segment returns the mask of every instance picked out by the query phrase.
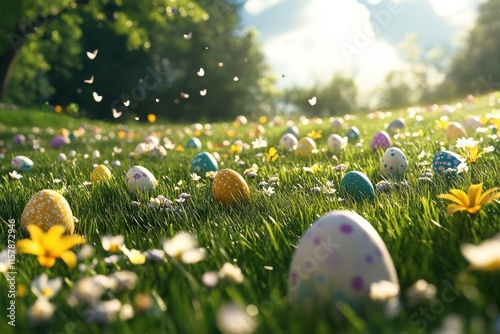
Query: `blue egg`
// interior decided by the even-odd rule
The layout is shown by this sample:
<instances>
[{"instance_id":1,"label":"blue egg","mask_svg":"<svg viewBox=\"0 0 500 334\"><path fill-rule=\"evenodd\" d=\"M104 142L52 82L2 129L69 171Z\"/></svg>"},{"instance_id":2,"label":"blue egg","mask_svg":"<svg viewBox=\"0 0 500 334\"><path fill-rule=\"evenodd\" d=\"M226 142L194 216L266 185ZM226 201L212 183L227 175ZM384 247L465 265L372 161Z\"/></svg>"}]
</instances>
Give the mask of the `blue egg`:
<instances>
[{"instance_id":1,"label":"blue egg","mask_svg":"<svg viewBox=\"0 0 500 334\"><path fill-rule=\"evenodd\" d=\"M297 126L291 125L285 129L284 134L289 133L293 135L297 138L299 137L299 130Z\"/></svg>"},{"instance_id":2,"label":"blue egg","mask_svg":"<svg viewBox=\"0 0 500 334\"><path fill-rule=\"evenodd\" d=\"M364 173L357 171L350 171L343 177L340 183L340 191L342 195L351 197L358 202L366 199L370 200L374 200L375 194L374 186L368 177Z\"/></svg>"},{"instance_id":3,"label":"blue egg","mask_svg":"<svg viewBox=\"0 0 500 334\"><path fill-rule=\"evenodd\" d=\"M458 166L463 160L461 156L453 152L449 151L439 151L434 157L432 163L432 169L437 173L441 174L445 174L445 171L449 169L456 170Z\"/></svg>"},{"instance_id":4,"label":"blue egg","mask_svg":"<svg viewBox=\"0 0 500 334\"><path fill-rule=\"evenodd\" d=\"M387 130L387 132L397 132L405 127L405 123L403 119L399 118L394 120L388 125Z\"/></svg>"},{"instance_id":5,"label":"blue egg","mask_svg":"<svg viewBox=\"0 0 500 334\"><path fill-rule=\"evenodd\" d=\"M186 147L186 148L191 149L198 149L198 150L202 148L202 144L200 140L199 139L195 137L196 138L192 138L187 142Z\"/></svg>"},{"instance_id":6,"label":"blue egg","mask_svg":"<svg viewBox=\"0 0 500 334\"><path fill-rule=\"evenodd\" d=\"M205 152L200 152L193 158L190 169L190 173L195 173L202 176L207 172L212 171L218 171L218 165L217 161L211 153Z\"/></svg>"},{"instance_id":7,"label":"blue egg","mask_svg":"<svg viewBox=\"0 0 500 334\"><path fill-rule=\"evenodd\" d=\"M345 136L349 138L350 139L355 140L359 140L360 138L360 132L358 128L354 126L351 126L346 133Z\"/></svg>"}]
</instances>

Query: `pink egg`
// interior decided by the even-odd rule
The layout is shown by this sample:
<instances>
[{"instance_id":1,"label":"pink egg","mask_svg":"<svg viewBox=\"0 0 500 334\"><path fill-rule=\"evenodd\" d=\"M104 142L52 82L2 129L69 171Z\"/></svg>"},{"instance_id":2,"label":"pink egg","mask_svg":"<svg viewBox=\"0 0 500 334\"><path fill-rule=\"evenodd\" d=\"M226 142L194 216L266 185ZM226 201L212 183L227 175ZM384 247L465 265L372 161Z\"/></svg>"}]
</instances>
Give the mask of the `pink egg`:
<instances>
[{"instance_id":1,"label":"pink egg","mask_svg":"<svg viewBox=\"0 0 500 334\"><path fill-rule=\"evenodd\" d=\"M377 133L376 133L372 139L370 146L372 150L376 151L377 149L381 149L385 150L392 146L391 140L390 137L386 131L381 131Z\"/></svg>"}]
</instances>

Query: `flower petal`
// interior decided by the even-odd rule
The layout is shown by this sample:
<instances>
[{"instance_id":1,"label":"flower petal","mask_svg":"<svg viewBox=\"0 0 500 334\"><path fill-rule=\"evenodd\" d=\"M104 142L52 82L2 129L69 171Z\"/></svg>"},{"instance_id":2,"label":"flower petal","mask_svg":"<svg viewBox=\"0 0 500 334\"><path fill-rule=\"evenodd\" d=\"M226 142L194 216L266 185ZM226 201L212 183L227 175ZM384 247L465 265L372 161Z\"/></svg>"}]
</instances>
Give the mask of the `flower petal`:
<instances>
[{"instance_id":1,"label":"flower petal","mask_svg":"<svg viewBox=\"0 0 500 334\"><path fill-rule=\"evenodd\" d=\"M450 204L447 209L447 215L449 216L458 211L462 211L467 210L467 208L461 205L455 204Z\"/></svg>"},{"instance_id":2,"label":"flower petal","mask_svg":"<svg viewBox=\"0 0 500 334\"><path fill-rule=\"evenodd\" d=\"M60 254L60 258L69 266L67 267L73 268L76 266L77 262L77 257L75 253L71 251L68 250Z\"/></svg>"},{"instance_id":3,"label":"flower petal","mask_svg":"<svg viewBox=\"0 0 500 334\"><path fill-rule=\"evenodd\" d=\"M52 225L42 237L42 239L41 243L46 250L49 250L58 247L61 237L65 231L65 227L58 225Z\"/></svg>"},{"instance_id":4,"label":"flower petal","mask_svg":"<svg viewBox=\"0 0 500 334\"><path fill-rule=\"evenodd\" d=\"M41 255L45 253L43 249L41 248L39 244L30 239L22 239L16 243L16 251L19 253L30 254L37 255Z\"/></svg>"},{"instance_id":5,"label":"flower petal","mask_svg":"<svg viewBox=\"0 0 500 334\"><path fill-rule=\"evenodd\" d=\"M31 224L26 227L26 228L28 231L32 240L36 243L40 245L42 244L42 242L44 234L43 230L37 225L33 224Z\"/></svg>"},{"instance_id":6,"label":"flower petal","mask_svg":"<svg viewBox=\"0 0 500 334\"><path fill-rule=\"evenodd\" d=\"M42 255L40 256L38 256L38 261L40 265L46 268L51 268L55 264L56 260L54 257Z\"/></svg>"},{"instance_id":7,"label":"flower petal","mask_svg":"<svg viewBox=\"0 0 500 334\"><path fill-rule=\"evenodd\" d=\"M482 183L479 184L470 186L468 192L468 196L470 201L469 205L466 206L470 207L473 207L477 205L479 205L482 191Z\"/></svg>"},{"instance_id":8,"label":"flower petal","mask_svg":"<svg viewBox=\"0 0 500 334\"><path fill-rule=\"evenodd\" d=\"M495 199L496 199L500 198L500 187L495 187L488 190L481 195L479 205L483 206L486 205L490 203Z\"/></svg>"},{"instance_id":9,"label":"flower petal","mask_svg":"<svg viewBox=\"0 0 500 334\"><path fill-rule=\"evenodd\" d=\"M51 249L51 253L57 256L62 253L70 249L79 244L85 243L86 239L78 235L68 235L59 239L56 245Z\"/></svg>"},{"instance_id":10,"label":"flower petal","mask_svg":"<svg viewBox=\"0 0 500 334\"><path fill-rule=\"evenodd\" d=\"M457 204L461 205L465 205L467 203L464 203L462 198L460 197L458 197L452 194L443 194L436 196L441 199L447 199ZM451 189L454 190L456 189ZM464 194L465 196L465 193Z\"/></svg>"}]
</instances>

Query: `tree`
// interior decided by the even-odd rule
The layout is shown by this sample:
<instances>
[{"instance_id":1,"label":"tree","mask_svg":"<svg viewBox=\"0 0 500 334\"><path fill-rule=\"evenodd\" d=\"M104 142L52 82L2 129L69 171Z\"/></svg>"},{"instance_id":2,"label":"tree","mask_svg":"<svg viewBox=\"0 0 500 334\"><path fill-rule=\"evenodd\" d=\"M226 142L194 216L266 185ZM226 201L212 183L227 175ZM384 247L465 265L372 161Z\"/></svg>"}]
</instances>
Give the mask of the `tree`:
<instances>
[{"instance_id":1,"label":"tree","mask_svg":"<svg viewBox=\"0 0 500 334\"><path fill-rule=\"evenodd\" d=\"M466 40L465 46L456 56L453 60L445 81L441 89L446 92L451 96L463 95L471 93L477 95L486 93L492 90L498 90L500 87L500 44L498 37L500 34L500 21L498 21L498 14L500 11L500 0L490 0L480 5L478 12L478 16L475 23Z\"/></svg>"}]
</instances>

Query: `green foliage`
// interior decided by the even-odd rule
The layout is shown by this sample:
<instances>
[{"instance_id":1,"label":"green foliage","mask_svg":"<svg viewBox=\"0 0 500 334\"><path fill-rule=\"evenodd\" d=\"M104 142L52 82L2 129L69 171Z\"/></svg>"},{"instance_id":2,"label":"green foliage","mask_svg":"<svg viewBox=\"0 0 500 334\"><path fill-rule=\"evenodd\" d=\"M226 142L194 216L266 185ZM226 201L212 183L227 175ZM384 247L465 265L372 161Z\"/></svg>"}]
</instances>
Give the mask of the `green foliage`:
<instances>
[{"instance_id":1,"label":"green foliage","mask_svg":"<svg viewBox=\"0 0 500 334\"><path fill-rule=\"evenodd\" d=\"M297 114L303 114L311 116L320 116L322 117L334 115L340 115L353 112L358 107L357 100L358 90L354 79L346 76L340 73L336 73L328 84L320 85L311 88L297 87L293 87L285 90L284 95L284 101L292 111ZM311 105L309 100L316 96L316 105Z\"/></svg>"}]
</instances>

